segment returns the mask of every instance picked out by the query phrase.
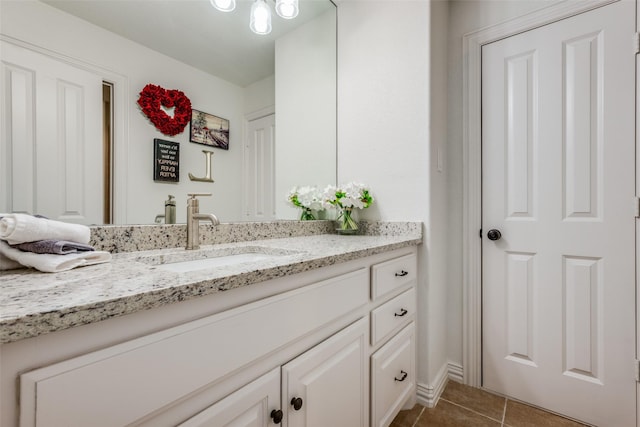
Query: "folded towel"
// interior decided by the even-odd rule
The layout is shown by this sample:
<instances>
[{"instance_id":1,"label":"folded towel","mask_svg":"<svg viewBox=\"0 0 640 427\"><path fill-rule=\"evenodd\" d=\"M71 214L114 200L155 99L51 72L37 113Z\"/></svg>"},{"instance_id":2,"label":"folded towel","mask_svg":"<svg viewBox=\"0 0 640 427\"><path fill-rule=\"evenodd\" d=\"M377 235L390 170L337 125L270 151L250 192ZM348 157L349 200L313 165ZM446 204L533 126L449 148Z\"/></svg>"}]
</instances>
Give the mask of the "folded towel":
<instances>
[{"instance_id":1,"label":"folded towel","mask_svg":"<svg viewBox=\"0 0 640 427\"><path fill-rule=\"evenodd\" d=\"M78 243L61 240L41 240L39 241L22 243L14 245L9 245L12 247L22 251L43 254L55 254L62 255L79 252L92 251L96 250L91 246Z\"/></svg>"},{"instance_id":2,"label":"folded towel","mask_svg":"<svg viewBox=\"0 0 640 427\"><path fill-rule=\"evenodd\" d=\"M109 252L99 251L81 252L64 255L50 254L37 254L29 252L24 252L11 247L4 241L0 240L0 253L8 258L18 262L24 266L31 267L44 272L59 272L69 270L73 268L107 262L111 260L111 255Z\"/></svg>"},{"instance_id":3,"label":"folded towel","mask_svg":"<svg viewBox=\"0 0 640 427\"><path fill-rule=\"evenodd\" d=\"M71 241L83 244L88 244L90 237L90 229L85 225L66 223L58 221L40 218L25 214L10 214L0 218L0 239L5 240L10 244L16 244L51 239Z\"/></svg>"},{"instance_id":4,"label":"folded towel","mask_svg":"<svg viewBox=\"0 0 640 427\"><path fill-rule=\"evenodd\" d=\"M2 254L0 252L0 271L10 270L24 268L21 264L6 257Z\"/></svg>"}]
</instances>

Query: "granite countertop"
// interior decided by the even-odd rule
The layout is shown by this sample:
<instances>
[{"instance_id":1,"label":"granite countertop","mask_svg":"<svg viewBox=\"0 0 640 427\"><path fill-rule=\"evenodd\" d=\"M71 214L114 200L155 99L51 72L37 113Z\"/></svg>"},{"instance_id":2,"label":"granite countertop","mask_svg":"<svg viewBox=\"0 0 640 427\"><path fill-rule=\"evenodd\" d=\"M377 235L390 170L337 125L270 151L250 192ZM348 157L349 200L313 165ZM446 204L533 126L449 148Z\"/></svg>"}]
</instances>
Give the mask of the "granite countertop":
<instances>
[{"instance_id":1,"label":"granite countertop","mask_svg":"<svg viewBox=\"0 0 640 427\"><path fill-rule=\"evenodd\" d=\"M421 230L406 233L393 235L342 236L327 234L206 245L197 251L186 251L182 248L160 249L114 254L110 263L84 267L61 273L48 274L24 269L0 273L0 343L7 343L48 333L212 294L292 274L299 273L408 246L418 245L422 240ZM252 252L276 255L265 259L201 270L181 273L169 271L158 265L168 258L173 262L207 257L213 250L225 254Z\"/></svg>"}]
</instances>

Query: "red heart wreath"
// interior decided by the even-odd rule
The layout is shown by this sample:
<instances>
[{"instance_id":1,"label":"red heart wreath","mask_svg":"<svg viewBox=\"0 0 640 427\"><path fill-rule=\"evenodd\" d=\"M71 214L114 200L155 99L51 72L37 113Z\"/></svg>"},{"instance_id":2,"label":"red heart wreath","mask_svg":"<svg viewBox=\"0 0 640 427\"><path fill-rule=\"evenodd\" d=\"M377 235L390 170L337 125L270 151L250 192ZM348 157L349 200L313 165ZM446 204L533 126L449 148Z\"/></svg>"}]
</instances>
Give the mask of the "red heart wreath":
<instances>
[{"instance_id":1,"label":"red heart wreath","mask_svg":"<svg viewBox=\"0 0 640 427\"><path fill-rule=\"evenodd\" d=\"M151 84L147 84L141 92L138 100L138 104L144 113L160 132L166 135L173 136L181 133L186 125L191 119L192 110L191 107L191 102L182 91L176 90L167 90L159 86ZM170 116L160 107L170 108L175 107L174 116Z\"/></svg>"}]
</instances>

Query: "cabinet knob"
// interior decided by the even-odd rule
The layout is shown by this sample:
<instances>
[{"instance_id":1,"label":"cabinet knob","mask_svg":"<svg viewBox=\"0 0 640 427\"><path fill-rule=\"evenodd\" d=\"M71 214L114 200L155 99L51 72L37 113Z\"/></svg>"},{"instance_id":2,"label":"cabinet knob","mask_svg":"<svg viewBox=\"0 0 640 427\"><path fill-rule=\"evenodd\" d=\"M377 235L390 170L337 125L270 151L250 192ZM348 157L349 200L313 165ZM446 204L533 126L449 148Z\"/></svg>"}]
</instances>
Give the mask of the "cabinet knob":
<instances>
[{"instance_id":1,"label":"cabinet knob","mask_svg":"<svg viewBox=\"0 0 640 427\"><path fill-rule=\"evenodd\" d=\"M408 376L407 372L401 370L401 378L394 377L394 380L400 382L404 381L407 377Z\"/></svg>"},{"instance_id":2,"label":"cabinet knob","mask_svg":"<svg viewBox=\"0 0 640 427\"><path fill-rule=\"evenodd\" d=\"M406 309L402 308L400 311L400 313L394 313L394 317L401 317L405 316L408 312Z\"/></svg>"},{"instance_id":3,"label":"cabinet knob","mask_svg":"<svg viewBox=\"0 0 640 427\"><path fill-rule=\"evenodd\" d=\"M403 277L409 274L408 273L408 272L403 270L402 269L400 273L396 272L395 275L397 277Z\"/></svg>"},{"instance_id":4,"label":"cabinet knob","mask_svg":"<svg viewBox=\"0 0 640 427\"><path fill-rule=\"evenodd\" d=\"M281 410L277 410L273 409L270 415L272 419L275 424L280 424L283 418L283 411Z\"/></svg>"},{"instance_id":5,"label":"cabinet knob","mask_svg":"<svg viewBox=\"0 0 640 427\"><path fill-rule=\"evenodd\" d=\"M291 404L296 411L300 410L303 405L303 401L302 398L298 397L294 397L291 401Z\"/></svg>"}]
</instances>

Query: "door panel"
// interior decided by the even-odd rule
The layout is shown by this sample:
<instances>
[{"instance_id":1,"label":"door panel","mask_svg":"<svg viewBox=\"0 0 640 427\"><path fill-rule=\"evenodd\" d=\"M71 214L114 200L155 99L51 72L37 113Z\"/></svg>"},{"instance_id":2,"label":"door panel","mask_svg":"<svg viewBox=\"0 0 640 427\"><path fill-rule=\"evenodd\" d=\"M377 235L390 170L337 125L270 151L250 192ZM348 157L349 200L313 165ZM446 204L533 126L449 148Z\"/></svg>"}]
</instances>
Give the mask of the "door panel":
<instances>
[{"instance_id":1,"label":"door panel","mask_svg":"<svg viewBox=\"0 0 640 427\"><path fill-rule=\"evenodd\" d=\"M634 112L635 58L630 45L634 32L635 3L623 1L484 46L482 54L483 220L483 384L486 388L596 425L635 426L635 386L633 364L635 353L635 220L631 207L635 192ZM503 238L493 241L486 237L489 229L500 229Z\"/></svg>"},{"instance_id":2,"label":"door panel","mask_svg":"<svg viewBox=\"0 0 640 427\"><path fill-rule=\"evenodd\" d=\"M44 215L53 219L86 224L102 223L103 194L102 133L102 80L100 76L65 63L52 57L4 42L0 42L2 53L0 93L5 105L0 119L3 130L0 140L0 190L0 212L23 212Z\"/></svg>"},{"instance_id":3,"label":"door panel","mask_svg":"<svg viewBox=\"0 0 640 427\"><path fill-rule=\"evenodd\" d=\"M248 139L245 148L245 183L246 187L245 204L245 219L255 221L275 220L275 113L271 115L248 122Z\"/></svg>"}]
</instances>

